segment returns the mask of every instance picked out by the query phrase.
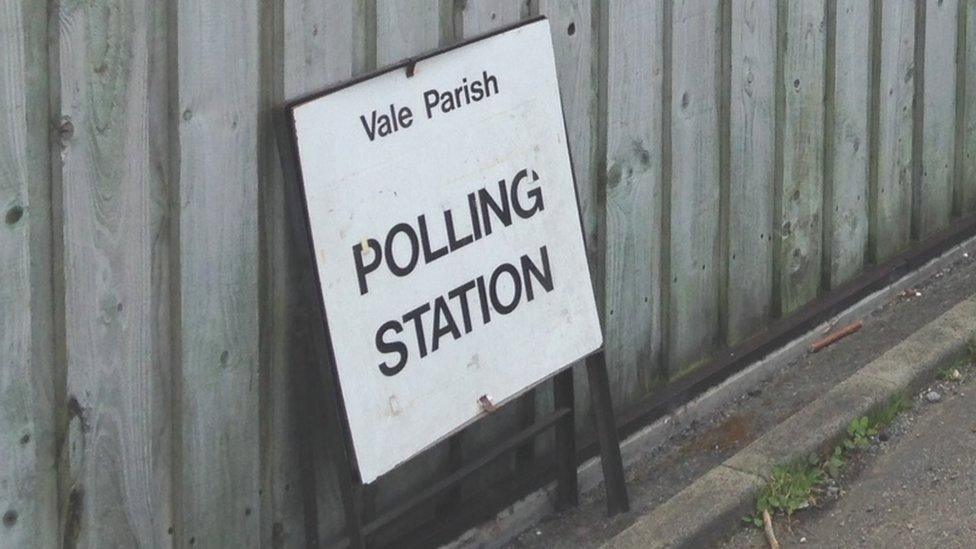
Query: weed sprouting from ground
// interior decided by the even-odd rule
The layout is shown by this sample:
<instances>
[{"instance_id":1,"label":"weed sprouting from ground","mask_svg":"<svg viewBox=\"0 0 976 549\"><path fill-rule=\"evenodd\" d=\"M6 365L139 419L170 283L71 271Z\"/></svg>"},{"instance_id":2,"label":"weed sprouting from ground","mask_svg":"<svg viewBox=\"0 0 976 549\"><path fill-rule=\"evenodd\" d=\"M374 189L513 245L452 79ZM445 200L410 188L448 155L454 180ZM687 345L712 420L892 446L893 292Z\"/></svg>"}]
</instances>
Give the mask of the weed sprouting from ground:
<instances>
[{"instance_id":1,"label":"weed sprouting from ground","mask_svg":"<svg viewBox=\"0 0 976 549\"><path fill-rule=\"evenodd\" d=\"M892 422L899 414L912 408L912 400L903 394L897 394L890 399L887 405L886 405L871 415L869 421L875 426L879 428L886 426Z\"/></svg>"},{"instance_id":2,"label":"weed sprouting from ground","mask_svg":"<svg viewBox=\"0 0 976 549\"><path fill-rule=\"evenodd\" d=\"M937 378L942 381L947 382L954 382L961 381L962 377L962 372L966 371L976 366L976 338L972 338L968 342L965 353L952 364L939 369L937 373Z\"/></svg>"},{"instance_id":3,"label":"weed sprouting from ground","mask_svg":"<svg viewBox=\"0 0 976 549\"><path fill-rule=\"evenodd\" d=\"M891 398L887 404L871 414L852 420L847 429L847 436L824 457L813 454L804 460L776 467L757 497L755 514L742 519L759 528L763 527L763 512L767 511L771 514L782 514L789 518L797 511L815 503L816 494L828 480L838 478L851 456L869 447L876 436L902 412L912 408L911 400L900 394Z\"/></svg>"},{"instance_id":4,"label":"weed sprouting from ground","mask_svg":"<svg viewBox=\"0 0 976 549\"><path fill-rule=\"evenodd\" d=\"M766 510L771 513L780 512L790 516L796 511L810 504L814 488L823 482L823 473L816 463L811 464L807 461L801 461L791 465L779 466L774 469L768 482L760 492L756 504L757 515L746 518L757 527L763 527L762 511Z\"/></svg>"},{"instance_id":5,"label":"weed sprouting from ground","mask_svg":"<svg viewBox=\"0 0 976 549\"><path fill-rule=\"evenodd\" d=\"M870 446L872 437L876 436L879 432L876 426L873 425L869 417L865 416L854 420L849 425L847 429L848 438L843 441L844 448L849 451L866 449Z\"/></svg>"},{"instance_id":6,"label":"weed sprouting from ground","mask_svg":"<svg viewBox=\"0 0 976 549\"><path fill-rule=\"evenodd\" d=\"M944 382L958 382L962 380L962 371L965 371L971 363L968 357L962 357L954 365L942 368L937 373L937 379Z\"/></svg>"},{"instance_id":7,"label":"weed sprouting from ground","mask_svg":"<svg viewBox=\"0 0 976 549\"><path fill-rule=\"evenodd\" d=\"M839 478L841 472L846 464L847 457L842 446L838 444L823 462L821 466L824 471L830 478L835 479Z\"/></svg>"}]
</instances>

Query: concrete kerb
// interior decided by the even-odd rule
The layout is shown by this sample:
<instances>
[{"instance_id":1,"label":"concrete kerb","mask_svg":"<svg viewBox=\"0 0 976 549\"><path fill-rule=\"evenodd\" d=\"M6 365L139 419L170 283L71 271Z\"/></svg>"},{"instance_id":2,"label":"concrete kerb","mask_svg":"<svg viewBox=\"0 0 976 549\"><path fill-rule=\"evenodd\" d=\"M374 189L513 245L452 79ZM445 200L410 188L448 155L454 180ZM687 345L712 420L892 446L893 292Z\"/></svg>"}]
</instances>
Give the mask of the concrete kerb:
<instances>
[{"instance_id":1,"label":"concrete kerb","mask_svg":"<svg viewBox=\"0 0 976 549\"><path fill-rule=\"evenodd\" d=\"M959 259L965 253L976 254L976 237L958 245L887 287L875 292L805 335L793 341L747 368L735 374L691 401L628 437L620 446L625 468L634 464L694 422L706 418L787 366L805 353L810 344L835 328L862 318L882 306L900 293L921 283ZM531 494L502 511L492 520L468 531L443 547L448 548L476 547L490 549L504 545L527 528L554 512L553 499L555 485L550 485ZM578 471L580 493L587 493L599 488L603 480L599 458L594 458L582 464Z\"/></svg>"},{"instance_id":2,"label":"concrete kerb","mask_svg":"<svg viewBox=\"0 0 976 549\"><path fill-rule=\"evenodd\" d=\"M791 462L815 452L823 452L839 442L851 421L885 405L894 396L913 392L932 379L938 369L952 364L967 353L976 336L976 295L956 306L792 416L690 486L655 509L609 541L605 548L695 547L722 539L739 523L741 517L751 512L754 498L773 466Z\"/></svg>"},{"instance_id":3,"label":"concrete kerb","mask_svg":"<svg viewBox=\"0 0 976 549\"><path fill-rule=\"evenodd\" d=\"M952 308L935 321L930 323L914 334L908 339L860 370L860 374L891 383L900 391L910 393L918 389L931 378L935 367L956 362L969 351L967 342L976 336L976 295Z\"/></svg>"},{"instance_id":4,"label":"concrete kerb","mask_svg":"<svg viewBox=\"0 0 976 549\"><path fill-rule=\"evenodd\" d=\"M724 466L720 464L650 513L612 539L605 547L700 547L717 539L714 535L718 531L725 532L729 524L741 523L741 517L749 513L752 507L751 494L755 494L765 482L760 477Z\"/></svg>"}]
</instances>

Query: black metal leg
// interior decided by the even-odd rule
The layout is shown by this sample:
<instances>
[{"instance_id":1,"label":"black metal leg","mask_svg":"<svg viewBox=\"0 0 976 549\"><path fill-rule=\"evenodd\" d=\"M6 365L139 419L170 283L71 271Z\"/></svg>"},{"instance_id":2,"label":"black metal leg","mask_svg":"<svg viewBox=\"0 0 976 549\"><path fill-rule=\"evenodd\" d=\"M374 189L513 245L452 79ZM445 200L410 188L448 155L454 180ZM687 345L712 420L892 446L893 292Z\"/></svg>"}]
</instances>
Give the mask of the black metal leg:
<instances>
[{"instance_id":1,"label":"black metal leg","mask_svg":"<svg viewBox=\"0 0 976 549\"><path fill-rule=\"evenodd\" d=\"M365 549L366 541L363 532L361 509L362 484L354 473L342 417L342 413L333 372L327 363L309 369L309 382L302 392L305 402L305 409L311 411L308 431L315 429L324 423L326 438L326 453L334 468L345 512L346 530L351 549ZM306 482L304 487L306 502L310 496L314 500L315 478L314 473ZM309 431L305 436L304 445L311 447L314 438ZM306 537L314 536L317 545L318 532L306 532ZM327 356L326 352L320 348L318 356ZM317 346L322 347L323 341L316 341ZM310 522L312 517L306 516L306 523Z\"/></svg>"},{"instance_id":2,"label":"black metal leg","mask_svg":"<svg viewBox=\"0 0 976 549\"><path fill-rule=\"evenodd\" d=\"M451 474L457 472L464 464L463 448L464 432L462 431L451 436L448 440L448 460L446 473ZM459 483L446 493L437 506L437 513L448 513L459 505L462 498L461 482Z\"/></svg>"},{"instance_id":3,"label":"black metal leg","mask_svg":"<svg viewBox=\"0 0 976 549\"><path fill-rule=\"evenodd\" d=\"M343 413L334 372L328 363L323 361L318 367L311 368L309 387L304 392L309 400L308 408L317 411L315 418L324 423L328 456L334 467L345 512L346 532L350 542L349 547L353 549L365 549L366 543L362 520L362 498L363 486L352 465L351 450L343 423ZM328 342L316 339L318 357L328 356ZM316 405L315 398L323 398L321 407ZM320 423L314 420L313 424Z\"/></svg>"},{"instance_id":4,"label":"black metal leg","mask_svg":"<svg viewBox=\"0 0 976 549\"><path fill-rule=\"evenodd\" d=\"M530 427L536 420L536 388L528 391L518 399L516 403L520 426L522 429ZM535 439L528 441L516 450L514 462L515 470L517 471L529 466L534 462L535 456Z\"/></svg>"},{"instance_id":5,"label":"black metal leg","mask_svg":"<svg viewBox=\"0 0 976 549\"><path fill-rule=\"evenodd\" d=\"M607 368L603 351L586 358L587 373L591 394L596 431L599 443L607 500L608 516L629 511L629 501L626 489L618 436L612 406Z\"/></svg>"},{"instance_id":6,"label":"black metal leg","mask_svg":"<svg viewBox=\"0 0 976 549\"><path fill-rule=\"evenodd\" d=\"M329 457L335 469L345 513L346 531L352 549L365 549L366 543L362 524L360 499L362 486L353 476L350 458L347 451L344 433L340 423L338 406L331 382L327 382L322 385L314 385L324 388L327 410L324 418L327 436Z\"/></svg>"},{"instance_id":7,"label":"black metal leg","mask_svg":"<svg viewBox=\"0 0 976 549\"><path fill-rule=\"evenodd\" d=\"M320 386L305 382L300 378L305 372L292 371L296 382L293 386L300 399L301 414L300 414L303 431L300 441L301 462L303 483L302 490L304 513L305 541L307 548L315 549L319 547L318 509L316 492L317 486L317 470L315 458L315 433L320 427L321 423L312 418L319 418L323 417L311 388Z\"/></svg>"},{"instance_id":8,"label":"black metal leg","mask_svg":"<svg viewBox=\"0 0 976 549\"><path fill-rule=\"evenodd\" d=\"M360 499L361 491L353 480L347 457L338 456L339 452L332 451L333 456L332 460L336 469L341 497L345 511L346 533L349 539L351 548L358 549L365 549L366 545L360 512ZM345 455L344 451L340 448L341 454Z\"/></svg>"},{"instance_id":9,"label":"black metal leg","mask_svg":"<svg viewBox=\"0 0 976 549\"><path fill-rule=\"evenodd\" d=\"M309 369L308 387L304 388L300 393L305 409L313 412L308 422L304 441L306 457L315 457L311 445L314 439L311 432L324 422L326 437L326 452L336 471L342 501L345 509L346 529L351 549L364 549L365 545L359 500L362 485L353 471L336 380L328 362L320 358L320 364ZM308 269L314 268L312 244L304 208L300 180L295 169L297 164L285 160L282 165L288 209L293 221L289 225L295 243L306 242L304 262ZM321 307L313 307L314 313L310 319L313 326L321 326L321 331L314 339L315 357L330 357L327 325ZM279 147L279 153L283 159L291 159L293 151L287 146L289 130L282 111L276 109L273 123ZM317 524L317 517L306 515L306 543L311 546L317 545L318 531L310 532L309 527ZM311 278L305 280L304 290L313 304L321 299L318 286ZM315 500L315 474L305 479L304 498ZM314 543L308 541L310 537L314 539Z\"/></svg>"},{"instance_id":10,"label":"black metal leg","mask_svg":"<svg viewBox=\"0 0 976 549\"><path fill-rule=\"evenodd\" d=\"M571 411L558 421L555 426L555 434L557 469L557 483L556 510L560 510L578 505L578 487L575 430L574 395L573 372L572 368L567 368L554 377L554 409L567 408Z\"/></svg>"}]
</instances>

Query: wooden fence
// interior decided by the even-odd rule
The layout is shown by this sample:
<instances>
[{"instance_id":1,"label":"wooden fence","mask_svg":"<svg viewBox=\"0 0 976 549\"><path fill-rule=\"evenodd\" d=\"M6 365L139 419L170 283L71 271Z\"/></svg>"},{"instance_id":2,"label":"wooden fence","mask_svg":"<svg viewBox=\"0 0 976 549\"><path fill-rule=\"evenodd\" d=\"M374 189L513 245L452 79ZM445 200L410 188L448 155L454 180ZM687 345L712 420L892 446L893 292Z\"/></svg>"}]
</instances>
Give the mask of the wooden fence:
<instances>
[{"instance_id":1,"label":"wooden fence","mask_svg":"<svg viewBox=\"0 0 976 549\"><path fill-rule=\"evenodd\" d=\"M307 370L316 366L307 290L308 264L291 238L270 117L272 108L291 98L416 53L540 13L550 18L585 227L606 330L608 356L617 408L624 413L650 392L694 369L718 350L743 339L976 208L976 0L530 0L0 0L0 465L0 546L301 546L310 528L325 542L339 540L344 524L322 437L303 438L307 420L295 404ZM367 512L381 511L443 473L457 455L473 456L552 402L546 389L465 432L452 447L444 443L379 481L368 493ZM468 496L498 484L525 460L505 460L463 488ZM579 377L580 430L588 431L585 377ZM303 488L314 476L316 498L303 499ZM537 443L538 457L552 441Z\"/></svg>"}]
</instances>

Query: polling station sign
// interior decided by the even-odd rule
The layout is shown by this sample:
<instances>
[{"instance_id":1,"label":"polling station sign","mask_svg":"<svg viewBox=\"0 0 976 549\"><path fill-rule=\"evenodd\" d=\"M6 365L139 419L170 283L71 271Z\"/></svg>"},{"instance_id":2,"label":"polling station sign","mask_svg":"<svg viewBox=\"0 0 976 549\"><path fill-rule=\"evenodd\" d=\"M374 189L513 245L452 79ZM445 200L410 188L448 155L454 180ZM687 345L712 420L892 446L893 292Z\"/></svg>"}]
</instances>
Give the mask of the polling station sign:
<instances>
[{"instance_id":1,"label":"polling station sign","mask_svg":"<svg viewBox=\"0 0 976 549\"><path fill-rule=\"evenodd\" d=\"M538 20L335 88L288 106L322 299L356 461L363 482L369 482L484 414L484 398L500 405L602 346L602 336L588 269L547 20Z\"/></svg>"}]
</instances>

